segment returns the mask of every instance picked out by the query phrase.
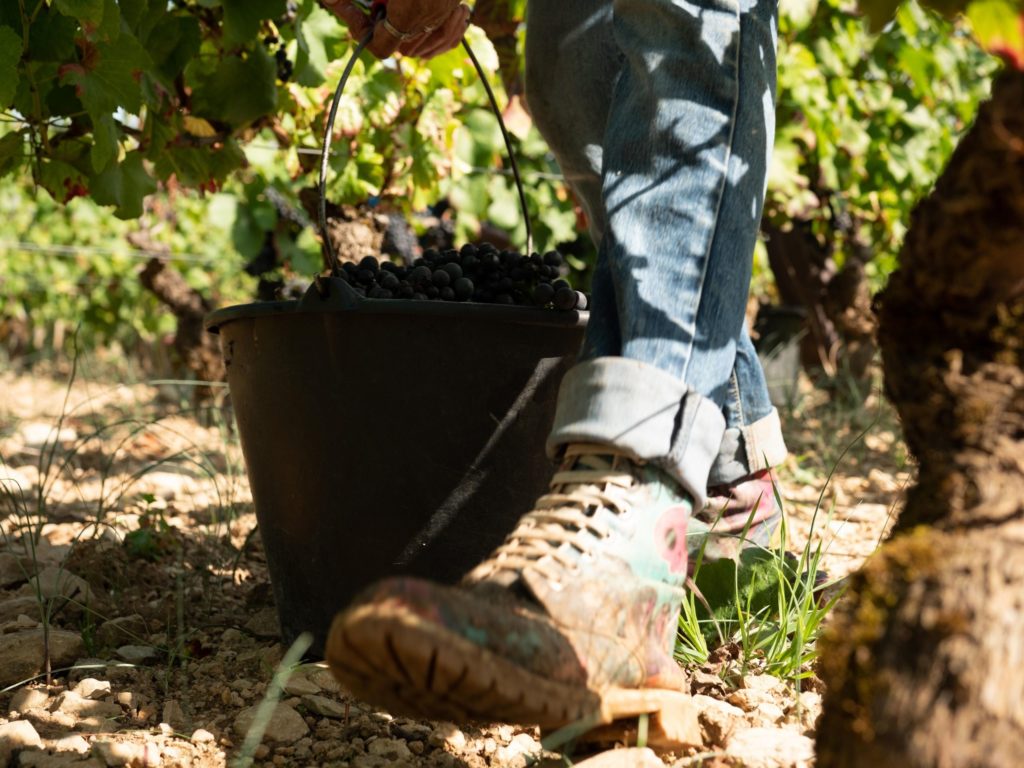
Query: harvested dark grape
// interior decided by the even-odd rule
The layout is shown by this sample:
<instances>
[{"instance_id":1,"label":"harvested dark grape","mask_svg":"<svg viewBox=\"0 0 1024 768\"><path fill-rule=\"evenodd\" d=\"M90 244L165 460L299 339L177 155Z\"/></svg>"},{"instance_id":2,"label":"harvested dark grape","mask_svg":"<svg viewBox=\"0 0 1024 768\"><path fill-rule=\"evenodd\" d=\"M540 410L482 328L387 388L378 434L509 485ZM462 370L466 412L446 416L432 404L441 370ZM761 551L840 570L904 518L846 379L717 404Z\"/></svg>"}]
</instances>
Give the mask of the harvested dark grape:
<instances>
[{"instance_id":1,"label":"harvested dark grape","mask_svg":"<svg viewBox=\"0 0 1024 768\"><path fill-rule=\"evenodd\" d=\"M555 309L566 311L574 309L577 302L577 296L575 291L567 287L561 287L556 290L554 295L553 302Z\"/></svg>"},{"instance_id":2,"label":"harvested dark grape","mask_svg":"<svg viewBox=\"0 0 1024 768\"><path fill-rule=\"evenodd\" d=\"M555 251L525 255L509 249L499 250L491 243L467 244L458 249L425 249L422 256L404 264L368 256L357 262L344 262L339 273L341 278L350 284L358 295L376 299L401 299L455 301L543 307L565 311L586 309L590 300L585 294L572 288L568 281L559 277L563 257Z\"/></svg>"},{"instance_id":3,"label":"harvested dark grape","mask_svg":"<svg viewBox=\"0 0 1024 768\"><path fill-rule=\"evenodd\" d=\"M409 276L410 281L415 284L424 284L430 282L432 279L432 270L427 266L422 265L414 268L411 272Z\"/></svg>"},{"instance_id":4,"label":"harvested dark grape","mask_svg":"<svg viewBox=\"0 0 1024 768\"><path fill-rule=\"evenodd\" d=\"M539 306L543 306L549 303L553 298L555 294L554 288L549 283L540 283L535 288L533 294L533 302Z\"/></svg>"}]
</instances>

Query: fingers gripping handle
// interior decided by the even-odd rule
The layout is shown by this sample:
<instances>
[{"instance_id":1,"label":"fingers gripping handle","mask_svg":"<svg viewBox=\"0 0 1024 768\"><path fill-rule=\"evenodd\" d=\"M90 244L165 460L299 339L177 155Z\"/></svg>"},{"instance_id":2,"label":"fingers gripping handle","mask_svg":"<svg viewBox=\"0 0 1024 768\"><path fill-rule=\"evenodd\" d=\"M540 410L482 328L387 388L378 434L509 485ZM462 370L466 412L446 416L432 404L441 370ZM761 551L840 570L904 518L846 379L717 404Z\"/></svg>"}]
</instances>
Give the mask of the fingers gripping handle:
<instances>
[{"instance_id":1,"label":"fingers gripping handle","mask_svg":"<svg viewBox=\"0 0 1024 768\"><path fill-rule=\"evenodd\" d=\"M318 221L322 239L328 258L331 276L337 276L340 268L339 260L327 228L326 205L326 180L334 125L341 97L356 61L372 40L376 23L386 20L386 8L388 0L358 0L363 7L369 10L373 23L355 47L346 65L333 96L321 151L318 190ZM465 38L462 38L462 45L473 64L484 88L502 134L508 158L517 190L526 232L526 254L532 253L533 248L532 228L523 186L512 144L499 107L484 70Z\"/></svg>"}]
</instances>

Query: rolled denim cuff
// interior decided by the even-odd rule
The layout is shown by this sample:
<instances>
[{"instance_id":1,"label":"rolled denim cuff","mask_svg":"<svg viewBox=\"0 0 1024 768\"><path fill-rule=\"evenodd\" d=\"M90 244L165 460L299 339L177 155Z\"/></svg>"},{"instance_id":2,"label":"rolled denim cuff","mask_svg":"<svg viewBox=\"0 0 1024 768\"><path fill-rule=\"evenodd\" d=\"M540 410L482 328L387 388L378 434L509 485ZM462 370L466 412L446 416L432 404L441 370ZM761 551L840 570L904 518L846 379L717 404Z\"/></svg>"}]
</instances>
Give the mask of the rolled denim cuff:
<instances>
[{"instance_id":1,"label":"rolled denim cuff","mask_svg":"<svg viewBox=\"0 0 1024 768\"><path fill-rule=\"evenodd\" d=\"M716 458L711 468L708 483L712 487L732 484L756 472L779 465L786 459L787 451L777 410L773 409L770 414L748 425L726 429Z\"/></svg>"},{"instance_id":2,"label":"rolled denim cuff","mask_svg":"<svg viewBox=\"0 0 1024 768\"><path fill-rule=\"evenodd\" d=\"M611 445L659 467L675 478L693 498L696 510L705 504L710 469L718 454L725 428L725 420L720 408L673 376L647 363L620 357L602 357L576 365L563 377L553 428L547 442L548 454L555 459L564 445L581 442Z\"/></svg>"}]
</instances>

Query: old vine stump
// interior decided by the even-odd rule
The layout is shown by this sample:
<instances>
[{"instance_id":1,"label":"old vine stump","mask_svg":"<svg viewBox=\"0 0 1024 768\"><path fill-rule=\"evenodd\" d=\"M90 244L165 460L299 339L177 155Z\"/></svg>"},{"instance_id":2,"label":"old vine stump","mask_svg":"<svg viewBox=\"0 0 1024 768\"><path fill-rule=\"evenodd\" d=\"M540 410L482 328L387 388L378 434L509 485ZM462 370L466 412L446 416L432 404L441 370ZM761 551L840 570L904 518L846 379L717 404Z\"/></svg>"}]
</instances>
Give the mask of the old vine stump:
<instances>
[{"instance_id":1,"label":"old vine stump","mask_svg":"<svg viewBox=\"0 0 1024 768\"><path fill-rule=\"evenodd\" d=\"M958 147L932 194L916 208L899 265L881 299L880 336L888 394L900 413L909 447L919 461L920 474L894 535L859 574L823 648L822 671L828 690L818 737L819 767L1017 768L1024 764L1024 337L1024 72L1009 70L1000 75L975 124Z\"/></svg>"}]
</instances>

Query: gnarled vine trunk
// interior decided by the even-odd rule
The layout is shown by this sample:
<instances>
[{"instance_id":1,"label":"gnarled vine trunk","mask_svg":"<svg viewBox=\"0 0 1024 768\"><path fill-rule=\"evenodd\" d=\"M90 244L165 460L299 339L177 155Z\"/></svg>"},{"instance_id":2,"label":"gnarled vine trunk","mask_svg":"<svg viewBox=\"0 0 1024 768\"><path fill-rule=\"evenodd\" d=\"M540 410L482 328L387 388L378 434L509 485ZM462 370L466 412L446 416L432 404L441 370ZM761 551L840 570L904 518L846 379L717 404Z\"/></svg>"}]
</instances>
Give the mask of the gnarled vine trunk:
<instances>
[{"instance_id":1,"label":"gnarled vine trunk","mask_svg":"<svg viewBox=\"0 0 1024 768\"><path fill-rule=\"evenodd\" d=\"M1024 215L1024 72L1009 69L996 80L991 98L959 146L931 195L916 208L899 266L882 297L879 335L889 396L899 410L909 446L919 461L921 472L893 537L854 580L851 593L823 649L823 673L828 690L818 737L819 767L1016 768L1024 764Z\"/></svg>"}]
</instances>

